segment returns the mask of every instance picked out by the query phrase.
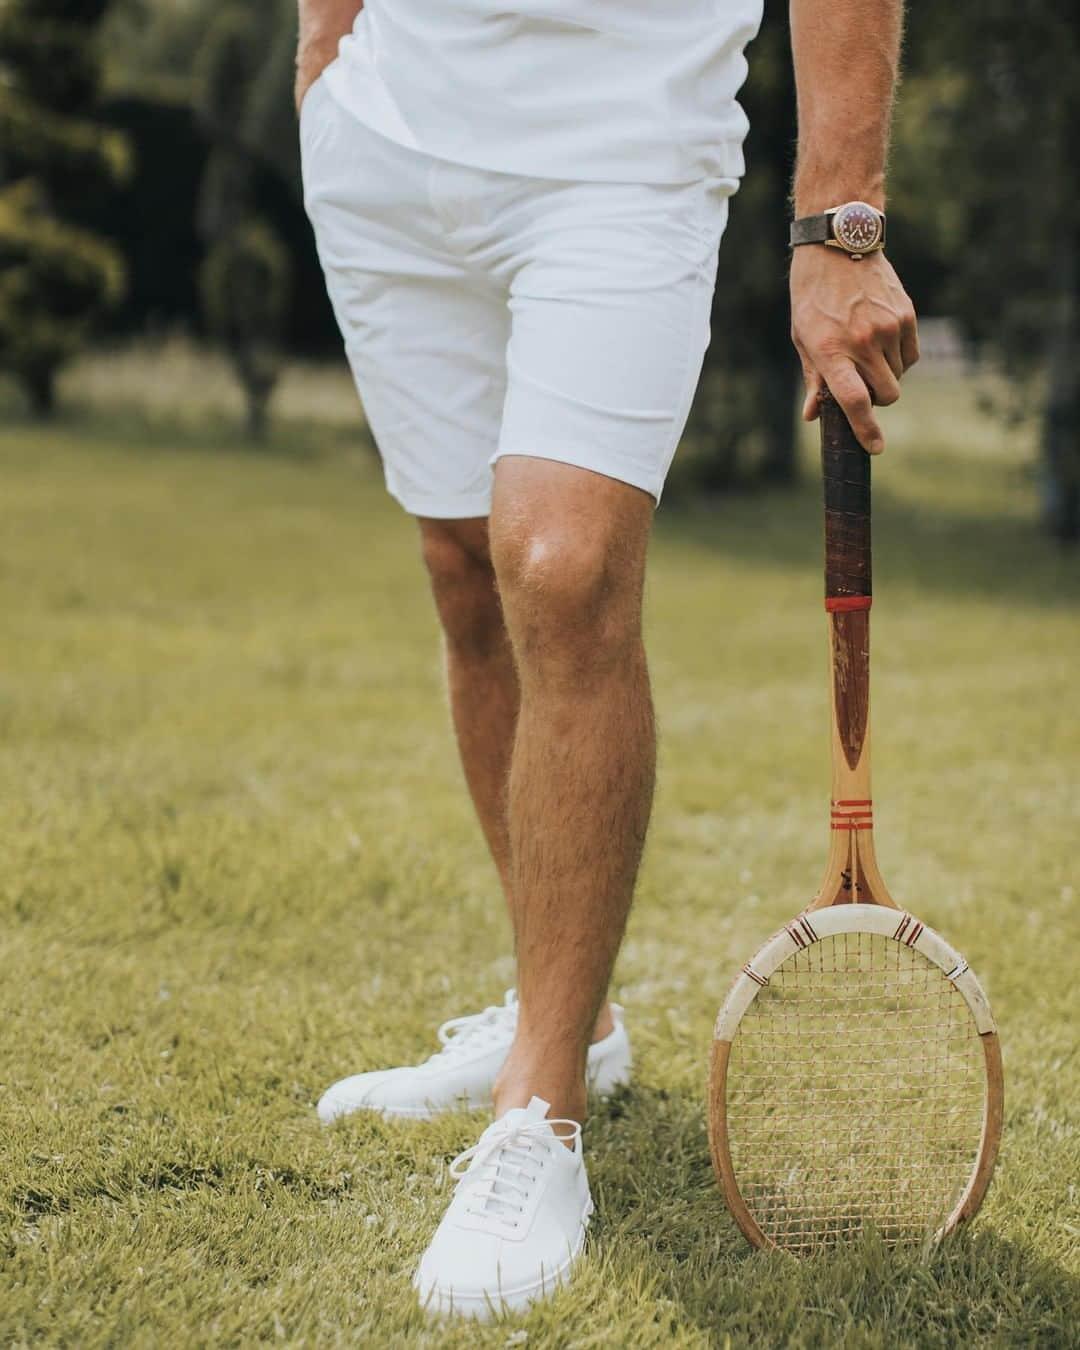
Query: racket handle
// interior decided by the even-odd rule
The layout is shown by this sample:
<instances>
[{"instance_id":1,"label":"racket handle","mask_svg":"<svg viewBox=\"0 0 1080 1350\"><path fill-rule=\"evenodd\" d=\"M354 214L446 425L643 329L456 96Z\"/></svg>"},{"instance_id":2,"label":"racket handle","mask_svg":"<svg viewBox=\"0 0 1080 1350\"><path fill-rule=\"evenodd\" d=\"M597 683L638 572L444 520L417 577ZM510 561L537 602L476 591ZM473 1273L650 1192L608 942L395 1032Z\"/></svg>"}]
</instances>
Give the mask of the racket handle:
<instances>
[{"instance_id":1,"label":"racket handle","mask_svg":"<svg viewBox=\"0 0 1080 1350\"><path fill-rule=\"evenodd\" d=\"M825 513L825 576L826 610L839 611L870 608L872 593L871 550L871 478L870 457L857 440L844 413L827 389L823 389L820 404L821 439Z\"/></svg>"}]
</instances>

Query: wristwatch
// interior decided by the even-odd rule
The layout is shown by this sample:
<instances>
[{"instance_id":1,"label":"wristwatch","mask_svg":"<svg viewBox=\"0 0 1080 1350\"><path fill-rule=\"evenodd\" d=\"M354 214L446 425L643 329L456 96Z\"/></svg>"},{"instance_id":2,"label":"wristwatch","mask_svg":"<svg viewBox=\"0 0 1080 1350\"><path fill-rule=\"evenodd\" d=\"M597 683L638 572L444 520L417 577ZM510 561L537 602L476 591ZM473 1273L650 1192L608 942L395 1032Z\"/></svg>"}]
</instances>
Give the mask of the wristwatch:
<instances>
[{"instance_id":1,"label":"wristwatch","mask_svg":"<svg viewBox=\"0 0 1080 1350\"><path fill-rule=\"evenodd\" d=\"M800 218L792 222L790 232L790 246L794 247L805 244L818 243L843 250L856 262L866 254L884 248L886 218L883 212L862 201L851 201L819 214Z\"/></svg>"}]
</instances>

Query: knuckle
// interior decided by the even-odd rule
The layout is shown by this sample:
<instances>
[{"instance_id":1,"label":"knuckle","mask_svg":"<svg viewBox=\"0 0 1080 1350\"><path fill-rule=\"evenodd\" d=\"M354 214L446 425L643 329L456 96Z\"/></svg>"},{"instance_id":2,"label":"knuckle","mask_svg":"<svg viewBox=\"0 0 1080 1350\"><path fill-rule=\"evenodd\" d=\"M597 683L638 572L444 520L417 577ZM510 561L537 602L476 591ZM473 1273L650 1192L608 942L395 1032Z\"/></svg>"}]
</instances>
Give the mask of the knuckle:
<instances>
[{"instance_id":1,"label":"knuckle","mask_svg":"<svg viewBox=\"0 0 1080 1350\"><path fill-rule=\"evenodd\" d=\"M852 415L861 418L867 418L871 416L872 403L869 393L863 385L858 390L849 384L839 396L845 408Z\"/></svg>"},{"instance_id":2,"label":"knuckle","mask_svg":"<svg viewBox=\"0 0 1080 1350\"><path fill-rule=\"evenodd\" d=\"M828 373L828 382L830 388L837 399L844 400L849 402L865 389L861 380L849 365L832 368Z\"/></svg>"},{"instance_id":3,"label":"knuckle","mask_svg":"<svg viewBox=\"0 0 1080 1350\"><path fill-rule=\"evenodd\" d=\"M844 335L829 331L811 345L813 350L823 363L834 363L845 358L846 341Z\"/></svg>"}]
</instances>

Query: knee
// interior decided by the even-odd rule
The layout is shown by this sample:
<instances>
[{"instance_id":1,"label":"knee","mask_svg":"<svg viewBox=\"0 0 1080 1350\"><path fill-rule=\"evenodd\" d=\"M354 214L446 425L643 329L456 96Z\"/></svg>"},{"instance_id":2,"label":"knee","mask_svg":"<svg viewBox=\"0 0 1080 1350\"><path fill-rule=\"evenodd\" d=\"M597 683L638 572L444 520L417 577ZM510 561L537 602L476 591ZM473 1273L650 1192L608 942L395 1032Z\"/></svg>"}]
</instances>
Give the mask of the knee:
<instances>
[{"instance_id":1,"label":"knee","mask_svg":"<svg viewBox=\"0 0 1080 1350\"><path fill-rule=\"evenodd\" d=\"M466 655L484 655L505 641L504 625L487 538L486 521L426 521L421 524L422 557L428 571L439 617L449 645Z\"/></svg>"},{"instance_id":2,"label":"knee","mask_svg":"<svg viewBox=\"0 0 1080 1350\"><path fill-rule=\"evenodd\" d=\"M517 521L512 528L493 531L491 543L496 576L517 658L525 673L561 670L581 679L625 659L628 650L640 640L640 603L642 568L633 551L621 543L617 535L602 528L590 532L558 521Z\"/></svg>"}]
</instances>

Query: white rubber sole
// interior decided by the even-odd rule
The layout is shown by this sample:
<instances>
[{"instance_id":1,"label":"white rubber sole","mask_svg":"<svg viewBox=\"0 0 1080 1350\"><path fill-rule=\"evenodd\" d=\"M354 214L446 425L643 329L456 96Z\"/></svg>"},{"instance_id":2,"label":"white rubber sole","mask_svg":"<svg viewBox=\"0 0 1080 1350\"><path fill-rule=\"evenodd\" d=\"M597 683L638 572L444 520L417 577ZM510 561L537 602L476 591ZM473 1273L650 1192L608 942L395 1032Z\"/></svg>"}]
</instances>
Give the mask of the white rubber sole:
<instances>
[{"instance_id":1,"label":"white rubber sole","mask_svg":"<svg viewBox=\"0 0 1080 1350\"><path fill-rule=\"evenodd\" d=\"M386 1119L399 1119L430 1120L445 1114L461 1111L489 1110L492 1106L491 1099L479 1102L472 1102L464 1100L441 1106L384 1107L362 1104L334 1118L337 1119L364 1109L380 1115Z\"/></svg>"},{"instance_id":2,"label":"white rubber sole","mask_svg":"<svg viewBox=\"0 0 1080 1350\"><path fill-rule=\"evenodd\" d=\"M376 1114L387 1120L406 1120L427 1121L449 1113L464 1111L490 1110L493 1106L492 1099L479 1101L459 1100L441 1105L385 1106L361 1102L345 1107L330 1114L319 1113L321 1124L329 1126L348 1116L364 1111ZM629 1065L624 1073L605 1074L602 1067L588 1077L588 1088L603 1100L632 1080Z\"/></svg>"},{"instance_id":3,"label":"white rubber sole","mask_svg":"<svg viewBox=\"0 0 1080 1350\"><path fill-rule=\"evenodd\" d=\"M430 1120L445 1114L461 1111L491 1110L494 1103L490 1098L483 1101L460 1101L440 1106L414 1106L386 1107L375 1105L361 1104L323 1123L329 1123L360 1110L372 1111L387 1119ZM630 1082L630 1075L612 1080L602 1086L590 1079L589 1088L602 1100Z\"/></svg>"}]
</instances>

